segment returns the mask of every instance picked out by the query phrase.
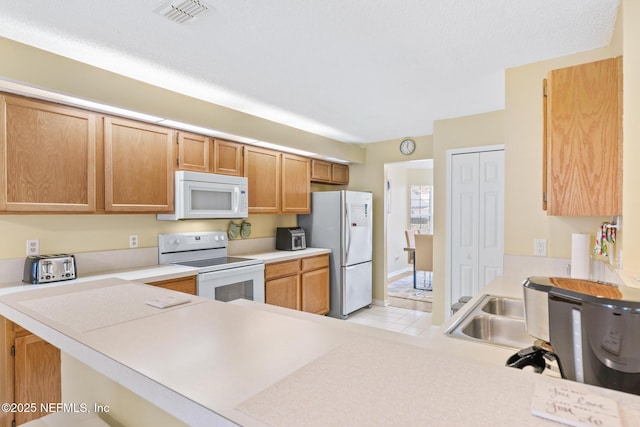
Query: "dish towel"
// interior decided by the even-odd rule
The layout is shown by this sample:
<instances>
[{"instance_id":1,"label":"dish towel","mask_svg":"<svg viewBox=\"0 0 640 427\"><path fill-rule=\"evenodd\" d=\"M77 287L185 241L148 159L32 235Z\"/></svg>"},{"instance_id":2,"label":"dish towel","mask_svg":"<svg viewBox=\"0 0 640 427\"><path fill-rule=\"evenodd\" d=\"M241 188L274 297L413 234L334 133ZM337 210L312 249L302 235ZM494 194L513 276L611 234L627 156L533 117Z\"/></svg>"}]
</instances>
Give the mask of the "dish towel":
<instances>
[{"instance_id":1,"label":"dish towel","mask_svg":"<svg viewBox=\"0 0 640 427\"><path fill-rule=\"evenodd\" d=\"M603 222L600 226L596 236L595 246L593 252L595 255L609 256L608 247L607 243L615 244L616 238L616 230L615 226L608 222Z\"/></svg>"}]
</instances>

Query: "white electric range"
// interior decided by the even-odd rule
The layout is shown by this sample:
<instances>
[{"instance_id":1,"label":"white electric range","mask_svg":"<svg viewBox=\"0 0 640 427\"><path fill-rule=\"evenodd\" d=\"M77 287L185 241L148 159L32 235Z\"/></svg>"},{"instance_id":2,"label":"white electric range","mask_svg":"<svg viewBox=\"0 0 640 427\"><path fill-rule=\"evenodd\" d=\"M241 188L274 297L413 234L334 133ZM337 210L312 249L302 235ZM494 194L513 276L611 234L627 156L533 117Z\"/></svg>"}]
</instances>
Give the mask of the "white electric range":
<instances>
[{"instance_id":1,"label":"white electric range","mask_svg":"<svg viewBox=\"0 0 640 427\"><path fill-rule=\"evenodd\" d=\"M197 283L197 295L222 301L230 301L240 298L251 300L258 302L264 302L264 261L255 259L227 256L228 239L225 232L192 232L186 233L159 234L158 239L159 263L164 264L170 263L194 267L198 268Z\"/></svg>"}]
</instances>

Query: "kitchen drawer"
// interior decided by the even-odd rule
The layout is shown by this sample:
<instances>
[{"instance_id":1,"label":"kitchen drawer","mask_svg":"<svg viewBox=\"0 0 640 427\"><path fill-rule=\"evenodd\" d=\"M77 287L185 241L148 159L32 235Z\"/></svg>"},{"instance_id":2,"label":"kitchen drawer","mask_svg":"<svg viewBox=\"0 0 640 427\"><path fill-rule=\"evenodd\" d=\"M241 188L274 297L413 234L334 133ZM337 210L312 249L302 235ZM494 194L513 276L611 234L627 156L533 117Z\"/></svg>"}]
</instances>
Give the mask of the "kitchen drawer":
<instances>
[{"instance_id":1,"label":"kitchen drawer","mask_svg":"<svg viewBox=\"0 0 640 427\"><path fill-rule=\"evenodd\" d=\"M310 271L329 266L329 257L328 253L323 255L305 258L302 259L302 268L301 266L302 271Z\"/></svg>"},{"instance_id":2,"label":"kitchen drawer","mask_svg":"<svg viewBox=\"0 0 640 427\"><path fill-rule=\"evenodd\" d=\"M269 280L274 278L297 274L299 273L300 263L299 259L270 264L265 265L265 280Z\"/></svg>"}]
</instances>

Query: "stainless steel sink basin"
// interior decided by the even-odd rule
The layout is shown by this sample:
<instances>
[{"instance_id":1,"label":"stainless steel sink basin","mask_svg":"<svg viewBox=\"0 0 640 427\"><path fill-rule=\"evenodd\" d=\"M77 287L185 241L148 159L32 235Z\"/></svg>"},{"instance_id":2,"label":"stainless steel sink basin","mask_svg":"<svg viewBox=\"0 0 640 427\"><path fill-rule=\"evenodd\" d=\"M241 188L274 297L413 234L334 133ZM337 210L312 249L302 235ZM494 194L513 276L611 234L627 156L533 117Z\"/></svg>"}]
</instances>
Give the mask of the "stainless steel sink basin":
<instances>
[{"instance_id":1,"label":"stainless steel sink basin","mask_svg":"<svg viewBox=\"0 0 640 427\"><path fill-rule=\"evenodd\" d=\"M536 339L526 332L524 317L523 300L493 295L483 295L472 307L447 330L446 334L452 337L515 349L521 349L532 345Z\"/></svg>"},{"instance_id":2,"label":"stainless steel sink basin","mask_svg":"<svg viewBox=\"0 0 640 427\"><path fill-rule=\"evenodd\" d=\"M470 337L497 345L521 349L532 345L534 339L526 332L524 320L520 320L501 316L479 315L472 318L470 322L461 330L463 334Z\"/></svg>"},{"instance_id":3,"label":"stainless steel sink basin","mask_svg":"<svg viewBox=\"0 0 640 427\"><path fill-rule=\"evenodd\" d=\"M513 318L524 319L524 309L523 300L519 299L503 297L492 296L487 299L485 304L482 307L482 311L491 314Z\"/></svg>"}]
</instances>

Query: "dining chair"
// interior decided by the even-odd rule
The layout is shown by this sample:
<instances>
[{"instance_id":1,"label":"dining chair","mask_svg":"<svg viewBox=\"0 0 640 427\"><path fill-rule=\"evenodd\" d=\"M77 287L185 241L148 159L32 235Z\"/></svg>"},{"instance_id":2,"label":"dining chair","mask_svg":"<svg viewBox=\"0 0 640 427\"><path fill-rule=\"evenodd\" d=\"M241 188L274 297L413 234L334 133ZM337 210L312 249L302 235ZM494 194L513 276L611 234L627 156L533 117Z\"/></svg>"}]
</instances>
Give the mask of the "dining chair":
<instances>
[{"instance_id":1,"label":"dining chair","mask_svg":"<svg viewBox=\"0 0 640 427\"><path fill-rule=\"evenodd\" d=\"M414 234L415 243L414 262L414 288L418 290L432 290L433 255L433 234L420 234ZM417 287L416 274L417 271L425 272L424 276L423 287Z\"/></svg>"}]
</instances>

